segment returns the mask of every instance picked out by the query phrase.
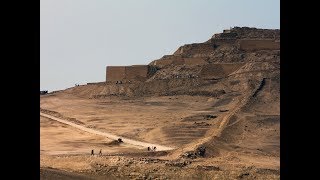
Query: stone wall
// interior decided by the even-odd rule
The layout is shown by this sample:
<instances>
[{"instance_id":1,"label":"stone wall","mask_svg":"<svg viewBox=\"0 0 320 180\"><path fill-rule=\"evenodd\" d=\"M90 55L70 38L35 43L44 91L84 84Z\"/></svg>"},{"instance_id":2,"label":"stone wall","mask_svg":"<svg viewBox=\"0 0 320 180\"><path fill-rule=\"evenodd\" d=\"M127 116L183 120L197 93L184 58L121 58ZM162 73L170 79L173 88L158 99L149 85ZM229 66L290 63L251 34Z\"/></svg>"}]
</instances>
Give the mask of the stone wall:
<instances>
[{"instance_id":1,"label":"stone wall","mask_svg":"<svg viewBox=\"0 0 320 180\"><path fill-rule=\"evenodd\" d=\"M276 41L272 39L264 40L251 40L247 39L249 40L240 40L239 44L240 46L240 50L248 51L261 50L279 50L280 48L280 41Z\"/></svg>"}]
</instances>

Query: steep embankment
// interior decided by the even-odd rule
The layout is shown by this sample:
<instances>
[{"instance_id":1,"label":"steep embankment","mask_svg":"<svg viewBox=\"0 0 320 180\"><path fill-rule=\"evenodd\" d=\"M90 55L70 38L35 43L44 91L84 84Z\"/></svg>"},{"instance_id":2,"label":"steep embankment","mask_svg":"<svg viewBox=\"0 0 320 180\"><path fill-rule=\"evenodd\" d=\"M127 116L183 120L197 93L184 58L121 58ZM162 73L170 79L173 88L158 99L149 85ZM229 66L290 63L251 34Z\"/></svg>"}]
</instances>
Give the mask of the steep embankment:
<instances>
[{"instance_id":1,"label":"steep embankment","mask_svg":"<svg viewBox=\"0 0 320 180\"><path fill-rule=\"evenodd\" d=\"M271 79L263 79L261 82L248 98L249 98L245 105L241 107L239 112L236 113L232 116L220 135L204 144L207 148L208 156L222 155L232 151L236 154L242 154L246 155L250 154L254 154L271 157L279 157L280 153L280 98L279 73L272 75Z\"/></svg>"}]
</instances>

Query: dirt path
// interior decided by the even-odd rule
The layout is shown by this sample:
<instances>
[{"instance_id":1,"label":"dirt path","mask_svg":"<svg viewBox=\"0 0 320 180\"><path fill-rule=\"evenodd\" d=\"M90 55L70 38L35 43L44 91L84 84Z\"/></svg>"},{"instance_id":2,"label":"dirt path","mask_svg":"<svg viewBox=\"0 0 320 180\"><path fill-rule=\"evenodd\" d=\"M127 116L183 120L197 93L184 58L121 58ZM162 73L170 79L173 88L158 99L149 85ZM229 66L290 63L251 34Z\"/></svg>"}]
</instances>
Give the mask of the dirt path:
<instances>
[{"instance_id":1,"label":"dirt path","mask_svg":"<svg viewBox=\"0 0 320 180\"><path fill-rule=\"evenodd\" d=\"M158 151L172 150L175 148L163 146L156 144L148 143L134 140L111 134L106 132L102 132L94 129L89 128L73 123L69 121L58 118L44 113L40 112L40 116L43 116L53 120L55 120L65 124L69 125L78 129L84 131L94 134L103 136L113 140L118 140L118 138L121 138L123 141L125 143L137 146L140 146L145 148L150 147L156 147L157 152Z\"/></svg>"}]
</instances>

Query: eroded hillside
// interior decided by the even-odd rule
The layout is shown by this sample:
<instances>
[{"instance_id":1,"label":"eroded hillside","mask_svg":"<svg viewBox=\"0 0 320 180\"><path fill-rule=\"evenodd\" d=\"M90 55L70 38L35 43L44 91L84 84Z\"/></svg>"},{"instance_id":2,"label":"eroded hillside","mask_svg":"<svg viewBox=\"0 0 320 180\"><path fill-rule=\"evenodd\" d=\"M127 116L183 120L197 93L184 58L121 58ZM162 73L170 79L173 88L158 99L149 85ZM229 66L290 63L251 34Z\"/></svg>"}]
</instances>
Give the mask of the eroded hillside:
<instances>
[{"instance_id":1,"label":"eroded hillside","mask_svg":"<svg viewBox=\"0 0 320 180\"><path fill-rule=\"evenodd\" d=\"M130 174L132 169L140 173L137 178L161 177L164 172L169 174L167 178L192 178L191 174L198 172L210 179L217 178L279 179L280 153L280 30L261 29L242 27L235 27L218 34L213 35L207 42L183 45L177 49L175 53L150 62L148 66L118 67L107 73L106 82L90 83L41 96L41 108L45 111L56 113L83 126L139 141L158 144L175 148L162 154L151 154L147 150L124 144L113 146L107 145L111 140L79 133L72 129L72 134L77 134L78 138L59 135L55 135L55 130L50 128L49 120L42 117L47 131L51 132L51 136L63 137L64 141L58 139L53 142L46 142L50 139L47 133L41 130L46 140L41 142L42 154L42 167L51 167L60 169L101 175L106 172L112 172L113 176L124 178L132 178L137 176ZM125 153L122 155L111 155L88 159L85 152L89 152L92 148L101 149L108 153ZM63 160L77 161L81 165L71 166ZM57 158L51 154L65 152L65 158ZM203 156L195 155L203 146L206 150ZM141 157L149 159L152 163L143 163ZM85 138L90 138L90 147L85 146L86 142ZM65 125L59 129L60 134L67 129ZM58 130L58 123L53 127ZM60 148L54 148L54 143ZM187 176L181 175L187 172ZM104 165L109 163L113 166Z\"/></svg>"}]
</instances>

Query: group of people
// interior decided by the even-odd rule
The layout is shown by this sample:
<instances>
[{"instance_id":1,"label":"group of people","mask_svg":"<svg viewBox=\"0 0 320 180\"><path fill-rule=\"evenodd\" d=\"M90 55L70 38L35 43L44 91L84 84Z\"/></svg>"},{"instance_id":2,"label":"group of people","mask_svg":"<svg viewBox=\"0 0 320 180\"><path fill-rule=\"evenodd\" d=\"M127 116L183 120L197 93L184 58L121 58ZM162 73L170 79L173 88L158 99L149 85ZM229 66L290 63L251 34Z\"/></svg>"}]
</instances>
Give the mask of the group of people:
<instances>
[{"instance_id":1,"label":"group of people","mask_svg":"<svg viewBox=\"0 0 320 180\"><path fill-rule=\"evenodd\" d=\"M156 151L156 147L154 146L155 147L152 146L147 148L149 152L150 151Z\"/></svg>"},{"instance_id":2,"label":"group of people","mask_svg":"<svg viewBox=\"0 0 320 180\"><path fill-rule=\"evenodd\" d=\"M101 148L98 155L101 156L102 154L102 150ZM92 157L94 154L94 150L92 148L91 153Z\"/></svg>"},{"instance_id":3,"label":"group of people","mask_svg":"<svg viewBox=\"0 0 320 180\"><path fill-rule=\"evenodd\" d=\"M148 147L147 150L150 151L156 151L156 146L150 146L152 147ZM102 156L102 150L101 148L98 154L100 156ZM91 152L91 156L94 156L94 149L92 149Z\"/></svg>"}]
</instances>

